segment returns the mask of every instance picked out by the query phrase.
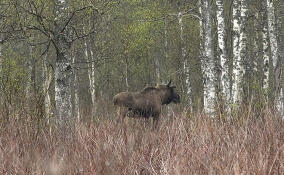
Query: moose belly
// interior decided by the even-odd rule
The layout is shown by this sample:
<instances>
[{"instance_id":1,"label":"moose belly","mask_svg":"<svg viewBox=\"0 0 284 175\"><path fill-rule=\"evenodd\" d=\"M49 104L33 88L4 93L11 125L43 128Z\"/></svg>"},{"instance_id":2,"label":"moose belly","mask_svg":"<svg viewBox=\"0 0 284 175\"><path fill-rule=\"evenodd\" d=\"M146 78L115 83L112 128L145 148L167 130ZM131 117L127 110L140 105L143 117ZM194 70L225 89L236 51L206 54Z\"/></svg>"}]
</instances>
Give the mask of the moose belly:
<instances>
[{"instance_id":1,"label":"moose belly","mask_svg":"<svg viewBox=\"0 0 284 175\"><path fill-rule=\"evenodd\" d=\"M143 117L147 118L153 116L155 116L159 114L159 111L152 109L154 108L147 109L135 108L137 109L129 108L129 113L130 111L129 116L132 117Z\"/></svg>"}]
</instances>

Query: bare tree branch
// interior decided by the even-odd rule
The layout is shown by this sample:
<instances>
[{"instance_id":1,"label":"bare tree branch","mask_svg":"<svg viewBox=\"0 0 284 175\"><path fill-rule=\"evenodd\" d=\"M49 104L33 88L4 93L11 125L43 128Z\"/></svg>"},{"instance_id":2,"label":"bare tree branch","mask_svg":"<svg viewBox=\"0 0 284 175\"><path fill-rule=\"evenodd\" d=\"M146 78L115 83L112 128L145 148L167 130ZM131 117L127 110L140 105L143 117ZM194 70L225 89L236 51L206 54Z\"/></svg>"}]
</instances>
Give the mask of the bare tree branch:
<instances>
[{"instance_id":1,"label":"bare tree branch","mask_svg":"<svg viewBox=\"0 0 284 175\"><path fill-rule=\"evenodd\" d=\"M67 21L64 25L61 31L62 34L66 28L69 24L75 15L75 14L79 12L87 9L90 8L97 11L99 10L97 9L92 6L87 6L82 8L81 8L74 11L73 12L70 17L69 17Z\"/></svg>"}]
</instances>

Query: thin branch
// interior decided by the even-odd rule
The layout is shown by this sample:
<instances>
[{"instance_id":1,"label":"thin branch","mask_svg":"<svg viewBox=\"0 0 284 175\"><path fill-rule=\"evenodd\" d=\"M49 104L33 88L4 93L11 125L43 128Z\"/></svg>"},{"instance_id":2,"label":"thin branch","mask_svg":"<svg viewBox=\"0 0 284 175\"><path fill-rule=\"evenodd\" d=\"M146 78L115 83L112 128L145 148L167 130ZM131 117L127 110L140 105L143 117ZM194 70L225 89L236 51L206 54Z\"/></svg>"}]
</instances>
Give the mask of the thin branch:
<instances>
[{"instance_id":1,"label":"thin branch","mask_svg":"<svg viewBox=\"0 0 284 175\"><path fill-rule=\"evenodd\" d=\"M35 8L35 12L34 12L24 8L23 6L19 5L18 5L20 8L29 14L34 16L36 17L38 22L43 29L44 31L52 33L54 36L54 31L53 31L49 29L45 26L44 21L45 20L52 22L54 21L49 20L45 17L38 14L37 12L37 8ZM32 10L32 6L31 9Z\"/></svg>"},{"instance_id":2,"label":"thin branch","mask_svg":"<svg viewBox=\"0 0 284 175\"><path fill-rule=\"evenodd\" d=\"M36 30L40 32L49 38L51 38L49 34L50 33L48 33L44 30L43 30L36 26L32 25L30 26L25 27L30 30Z\"/></svg>"},{"instance_id":3,"label":"thin branch","mask_svg":"<svg viewBox=\"0 0 284 175\"><path fill-rule=\"evenodd\" d=\"M50 40L46 41L37 43L27 42L28 45L33 46L46 45L44 44L50 43Z\"/></svg>"},{"instance_id":4,"label":"thin branch","mask_svg":"<svg viewBox=\"0 0 284 175\"><path fill-rule=\"evenodd\" d=\"M75 31L76 37L70 41L72 42L76 41L74 40L82 39L96 32L97 31L93 30L87 33L80 36L76 30Z\"/></svg>"},{"instance_id":5,"label":"thin branch","mask_svg":"<svg viewBox=\"0 0 284 175\"><path fill-rule=\"evenodd\" d=\"M40 56L42 56L46 54L47 54L47 53L49 50L51 43L51 41L49 41L47 46L45 50L44 51Z\"/></svg>"},{"instance_id":6,"label":"thin branch","mask_svg":"<svg viewBox=\"0 0 284 175\"><path fill-rule=\"evenodd\" d=\"M60 32L61 33L63 33L66 28L69 24L75 15L75 14L88 8L90 8L95 9L91 6L87 6L82 8L81 8L74 11L73 11L71 15L67 21L64 25L64 26ZM96 10L98 11L97 8Z\"/></svg>"}]
</instances>

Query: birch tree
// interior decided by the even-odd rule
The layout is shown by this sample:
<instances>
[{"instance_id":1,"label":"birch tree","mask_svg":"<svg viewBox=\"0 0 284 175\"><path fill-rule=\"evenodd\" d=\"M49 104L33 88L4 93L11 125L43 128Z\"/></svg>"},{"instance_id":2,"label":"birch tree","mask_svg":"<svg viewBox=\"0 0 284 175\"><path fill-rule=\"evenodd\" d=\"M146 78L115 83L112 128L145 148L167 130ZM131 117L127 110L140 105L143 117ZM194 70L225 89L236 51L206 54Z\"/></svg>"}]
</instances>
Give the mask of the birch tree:
<instances>
[{"instance_id":1,"label":"birch tree","mask_svg":"<svg viewBox=\"0 0 284 175\"><path fill-rule=\"evenodd\" d=\"M1 59L2 55L2 45L0 43L0 74L2 70L1 71L2 65L2 57Z\"/></svg>"},{"instance_id":2,"label":"birch tree","mask_svg":"<svg viewBox=\"0 0 284 175\"><path fill-rule=\"evenodd\" d=\"M224 10L223 0L216 0L217 12L217 19L218 47L219 54L220 58L221 68L221 86L222 96L226 102L225 103L224 105L226 106L230 104L231 104L230 99L230 84L229 69L229 65L226 47L225 43L226 33L225 27Z\"/></svg>"},{"instance_id":3,"label":"birch tree","mask_svg":"<svg viewBox=\"0 0 284 175\"><path fill-rule=\"evenodd\" d=\"M43 67L42 70L44 80L43 83L43 87L44 101L44 105L45 117L47 118L48 122L49 124L50 122L50 118L52 115L51 103L50 94L49 92L52 80L53 74L51 68L47 59L48 55L46 54L45 54L43 59L42 62Z\"/></svg>"},{"instance_id":4,"label":"birch tree","mask_svg":"<svg viewBox=\"0 0 284 175\"><path fill-rule=\"evenodd\" d=\"M284 108L283 103L283 95L281 83L281 70L280 66L277 66L278 62L280 61L279 58L280 58L278 45L277 34L276 20L275 18L274 5L272 0L267 0L267 12L268 28L269 40L270 44L272 61L274 76L274 81L273 81L275 85L274 89L273 87L275 94L274 93L275 99L275 103L277 110L283 113Z\"/></svg>"},{"instance_id":5,"label":"birch tree","mask_svg":"<svg viewBox=\"0 0 284 175\"><path fill-rule=\"evenodd\" d=\"M239 65L240 63L239 82L239 103L242 103L244 99L243 97L244 97L245 88L248 86L248 82L245 82L245 78L244 77L246 70L245 65L248 66L247 64L249 64L248 57L247 34L247 26L248 16L247 12L248 10L247 1L245 0L241 0L241 18L240 28L241 26L240 35L240 60ZM246 95L248 95L247 93Z\"/></svg>"},{"instance_id":6,"label":"birch tree","mask_svg":"<svg viewBox=\"0 0 284 175\"><path fill-rule=\"evenodd\" d=\"M165 15L164 20L164 51L165 59L168 60L168 27L167 24L168 26L167 18Z\"/></svg>"},{"instance_id":7,"label":"birch tree","mask_svg":"<svg viewBox=\"0 0 284 175\"><path fill-rule=\"evenodd\" d=\"M71 85L72 69L71 64L72 60L71 55L71 43L72 39L71 37L70 28L64 19L68 10L68 2L64 0L57 0L55 7L56 19L55 23L54 40L54 45L56 50L55 81L55 96L56 110L57 120L61 126L67 125L66 126L70 125L69 121L70 122L72 118L72 114L71 91Z\"/></svg>"},{"instance_id":8,"label":"birch tree","mask_svg":"<svg viewBox=\"0 0 284 175\"><path fill-rule=\"evenodd\" d=\"M160 69L161 65L160 67L160 61L158 53L157 55L157 50L156 48L154 52L155 59L154 57L155 61L155 67L156 79L157 83L161 83L161 76Z\"/></svg>"},{"instance_id":9,"label":"birch tree","mask_svg":"<svg viewBox=\"0 0 284 175\"><path fill-rule=\"evenodd\" d=\"M240 16L241 10L240 1L238 0L234 0L233 5L233 34L234 32L233 41L233 56L234 54L233 63L233 76L232 95L233 102L234 104L238 103L238 102L240 98L240 87L241 79L243 68L241 64L240 49L240 41L241 25L240 27L241 20Z\"/></svg>"},{"instance_id":10,"label":"birch tree","mask_svg":"<svg viewBox=\"0 0 284 175\"><path fill-rule=\"evenodd\" d=\"M2 66L3 66L3 63L2 63L4 61L2 60L2 42L0 42L0 74L2 74ZM2 97L0 92L0 104L2 104ZM0 38L0 41L2 41L2 37ZM1 35L0 35L1 36Z\"/></svg>"},{"instance_id":11,"label":"birch tree","mask_svg":"<svg viewBox=\"0 0 284 175\"><path fill-rule=\"evenodd\" d=\"M261 31L262 39L263 57L263 70L264 76L263 83L263 87L265 91L268 91L269 85L269 50L269 44L268 29L267 16L267 12L268 11L264 10L261 12L262 22L262 33ZM262 4L263 9L266 9L266 1L263 1Z\"/></svg>"},{"instance_id":12,"label":"birch tree","mask_svg":"<svg viewBox=\"0 0 284 175\"><path fill-rule=\"evenodd\" d=\"M214 108L216 100L216 91L215 87L216 79L215 64L213 47L212 28L212 18L211 5L209 0L205 0L202 4L202 11L204 18L203 17L204 33L204 56L202 62L202 66L204 78L204 109L206 113L212 114L214 112Z\"/></svg>"},{"instance_id":13,"label":"birch tree","mask_svg":"<svg viewBox=\"0 0 284 175\"><path fill-rule=\"evenodd\" d=\"M74 92L73 101L74 104L73 105L74 116L77 120L78 123L80 120L80 114L79 97L79 87L77 71L74 68L73 73L73 79L72 83ZM72 64L75 65L76 63L76 58L77 58L75 53L75 49L73 47L72 52Z\"/></svg>"},{"instance_id":14,"label":"birch tree","mask_svg":"<svg viewBox=\"0 0 284 175\"><path fill-rule=\"evenodd\" d=\"M186 48L184 36L184 26L183 19L184 15L182 11L180 10L177 15L180 31L181 50L181 55L183 63L183 68L185 76L186 92L188 96L191 94L190 80L189 75L189 68L188 61L186 57L187 53L186 52Z\"/></svg>"},{"instance_id":15,"label":"birch tree","mask_svg":"<svg viewBox=\"0 0 284 175\"><path fill-rule=\"evenodd\" d=\"M95 114L96 109L95 102L96 99L95 94L96 93L95 88L95 60L93 50L89 48L86 38L84 41L84 56L88 66L87 72L88 74L88 78L90 90L91 97L92 107L91 106L92 115Z\"/></svg>"},{"instance_id":16,"label":"birch tree","mask_svg":"<svg viewBox=\"0 0 284 175\"><path fill-rule=\"evenodd\" d=\"M28 77L26 93L29 100L29 102L28 104L30 112L35 112L35 107L34 100L35 102L36 80L36 68L35 47L33 45L29 45L28 47L29 51L28 68L28 72L29 76ZM33 37L32 38L33 40Z\"/></svg>"}]
</instances>

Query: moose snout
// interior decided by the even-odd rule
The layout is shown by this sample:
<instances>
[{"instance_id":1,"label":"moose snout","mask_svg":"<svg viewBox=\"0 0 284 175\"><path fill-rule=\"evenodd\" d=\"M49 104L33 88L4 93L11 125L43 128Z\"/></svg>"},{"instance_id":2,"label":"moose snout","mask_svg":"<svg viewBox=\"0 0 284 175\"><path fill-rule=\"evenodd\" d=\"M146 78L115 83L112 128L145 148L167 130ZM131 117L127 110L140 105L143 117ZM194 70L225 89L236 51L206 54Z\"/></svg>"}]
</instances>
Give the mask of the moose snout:
<instances>
[{"instance_id":1,"label":"moose snout","mask_svg":"<svg viewBox=\"0 0 284 175\"><path fill-rule=\"evenodd\" d=\"M180 103L180 96L178 94L173 100L173 101L175 104Z\"/></svg>"}]
</instances>

